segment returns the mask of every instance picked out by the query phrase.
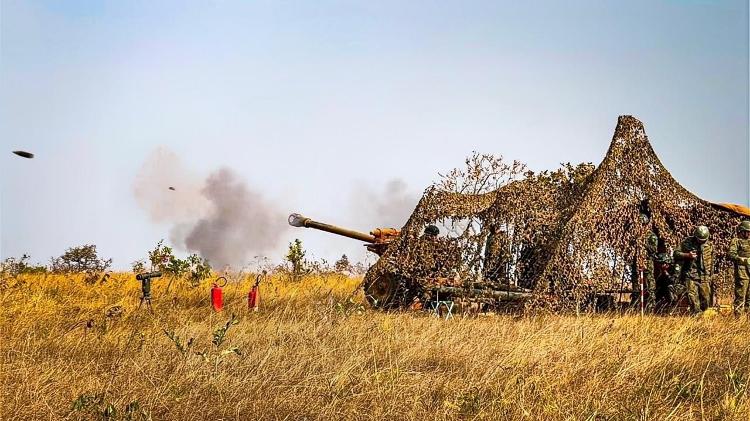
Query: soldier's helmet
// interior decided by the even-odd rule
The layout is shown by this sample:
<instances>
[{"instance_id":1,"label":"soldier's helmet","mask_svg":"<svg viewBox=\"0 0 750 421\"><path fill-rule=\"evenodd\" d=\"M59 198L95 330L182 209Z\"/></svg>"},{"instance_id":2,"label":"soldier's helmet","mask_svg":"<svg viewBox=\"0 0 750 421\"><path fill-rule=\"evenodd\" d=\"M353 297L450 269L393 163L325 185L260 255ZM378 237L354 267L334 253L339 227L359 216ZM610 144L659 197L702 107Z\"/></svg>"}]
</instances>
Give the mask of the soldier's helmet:
<instances>
[{"instance_id":1,"label":"soldier's helmet","mask_svg":"<svg viewBox=\"0 0 750 421\"><path fill-rule=\"evenodd\" d=\"M739 228L740 231L750 232L750 220L745 220L740 223Z\"/></svg>"},{"instance_id":2,"label":"soldier's helmet","mask_svg":"<svg viewBox=\"0 0 750 421\"><path fill-rule=\"evenodd\" d=\"M439 235L439 229L437 226L433 225L428 225L424 230L424 234L430 236L435 237Z\"/></svg>"},{"instance_id":3,"label":"soldier's helmet","mask_svg":"<svg viewBox=\"0 0 750 421\"><path fill-rule=\"evenodd\" d=\"M657 250L658 246L658 236L654 233L650 233L646 239L646 246L647 250L651 252L655 252Z\"/></svg>"},{"instance_id":4,"label":"soldier's helmet","mask_svg":"<svg viewBox=\"0 0 750 421\"><path fill-rule=\"evenodd\" d=\"M708 227L702 225L696 227L693 233L693 235L698 241L703 242L707 241L709 239L710 233Z\"/></svg>"}]
</instances>

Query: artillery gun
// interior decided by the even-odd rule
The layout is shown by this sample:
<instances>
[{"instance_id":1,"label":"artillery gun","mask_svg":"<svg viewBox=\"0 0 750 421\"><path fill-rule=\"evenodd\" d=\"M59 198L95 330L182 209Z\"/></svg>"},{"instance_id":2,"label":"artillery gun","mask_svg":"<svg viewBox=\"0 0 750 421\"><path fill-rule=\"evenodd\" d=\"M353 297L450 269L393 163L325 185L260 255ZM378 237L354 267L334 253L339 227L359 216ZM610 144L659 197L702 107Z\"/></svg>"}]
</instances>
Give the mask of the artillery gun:
<instances>
[{"instance_id":1,"label":"artillery gun","mask_svg":"<svg viewBox=\"0 0 750 421\"><path fill-rule=\"evenodd\" d=\"M398 238L400 231L394 228L374 228L369 234L320 222L296 213L289 215L288 222L291 226L316 229L365 242L366 249L380 256L385 253L391 243ZM390 303L396 295L400 284L400 279L395 276L379 276L375 281L364 283L364 293L369 303L375 307L390 308Z\"/></svg>"},{"instance_id":2,"label":"artillery gun","mask_svg":"<svg viewBox=\"0 0 750 421\"><path fill-rule=\"evenodd\" d=\"M530 290L509 285L485 285L464 283L463 287L454 286L455 282L439 276L435 273L425 276L409 277L390 271L375 270L371 268L366 275L363 286L366 299L372 307L384 309L401 309L411 307L457 301L463 304L475 303L480 305L487 304L495 306L499 303L520 302L530 297ZM369 234L316 221L310 218L294 213L289 216L288 221L291 226L298 227L311 228L363 241L368 250L382 257L392 243L399 238L400 230L393 228L375 228Z\"/></svg>"}]
</instances>

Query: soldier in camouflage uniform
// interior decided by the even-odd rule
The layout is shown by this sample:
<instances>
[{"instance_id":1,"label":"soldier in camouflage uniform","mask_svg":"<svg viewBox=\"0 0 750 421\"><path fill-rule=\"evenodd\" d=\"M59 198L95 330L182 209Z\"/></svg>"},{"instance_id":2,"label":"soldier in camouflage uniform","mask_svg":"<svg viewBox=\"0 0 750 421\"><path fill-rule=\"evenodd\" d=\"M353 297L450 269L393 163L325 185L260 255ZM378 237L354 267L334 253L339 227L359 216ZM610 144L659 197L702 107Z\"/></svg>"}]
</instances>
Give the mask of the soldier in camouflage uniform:
<instances>
[{"instance_id":1,"label":"soldier in camouflage uniform","mask_svg":"<svg viewBox=\"0 0 750 421\"><path fill-rule=\"evenodd\" d=\"M654 276L656 283L656 295L655 299L657 308L663 308L667 306L673 301L672 296L672 291L674 290L675 278L675 266L672 257L672 253L666 243L661 239L659 239L657 252L654 259Z\"/></svg>"},{"instance_id":2,"label":"soldier in camouflage uniform","mask_svg":"<svg viewBox=\"0 0 750 421\"><path fill-rule=\"evenodd\" d=\"M416 254L420 260L413 275L422 278L435 276L440 265L437 247L438 237L440 232L438 227L433 225L426 226L422 235L421 235L417 244Z\"/></svg>"},{"instance_id":3,"label":"soldier in camouflage uniform","mask_svg":"<svg viewBox=\"0 0 750 421\"><path fill-rule=\"evenodd\" d=\"M711 304L711 282L714 271L713 248L709 238L709 229L705 226L697 226L694 231L692 236L686 238L673 254L675 263L681 265L680 280L685 285L693 314L699 314L706 310Z\"/></svg>"},{"instance_id":4,"label":"soldier in camouflage uniform","mask_svg":"<svg viewBox=\"0 0 750 421\"><path fill-rule=\"evenodd\" d=\"M728 255L729 259L734 262L734 279L735 283L734 298L734 310L737 315L750 310L750 221L746 220L740 224L739 229L738 238L733 238L730 243Z\"/></svg>"},{"instance_id":5,"label":"soldier in camouflage uniform","mask_svg":"<svg viewBox=\"0 0 750 421\"><path fill-rule=\"evenodd\" d=\"M677 304L682 296L685 295L686 290L685 286L681 280L680 272L681 266L679 262L675 262L673 253L669 251L665 244L663 252L660 252L657 259L657 263L661 263L658 272L662 275L657 277L657 297L661 296L662 308L673 304Z\"/></svg>"},{"instance_id":6,"label":"soldier in camouflage uniform","mask_svg":"<svg viewBox=\"0 0 750 421\"><path fill-rule=\"evenodd\" d=\"M656 283L655 260L657 259L658 237L654 232L650 232L646 237L645 246L646 254L645 259L645 264L642 269L643 282L645 301L645 309L651 310L655 307L656 299ZM641 288L638 270L638 266L633 264L633 288L634 292L631 301L635 304L640 305L640 300Z\"/></svg>"},{"instance_id":7,"label":"soldier in camouflage uniform","mask_svg":"<svg viewBox=\"0 0 750 421\"><path fill-rule=\"evenodd\" d=\"M461 250L454 242L447 238L439 237L440 232L438 227L434 225L428 225L425 229L423 234L420 238L416 254L420 260L418 266L414 275L421 278L452 278L455 270L457 270L460 264Z\"/></svg>"}]
</instances>

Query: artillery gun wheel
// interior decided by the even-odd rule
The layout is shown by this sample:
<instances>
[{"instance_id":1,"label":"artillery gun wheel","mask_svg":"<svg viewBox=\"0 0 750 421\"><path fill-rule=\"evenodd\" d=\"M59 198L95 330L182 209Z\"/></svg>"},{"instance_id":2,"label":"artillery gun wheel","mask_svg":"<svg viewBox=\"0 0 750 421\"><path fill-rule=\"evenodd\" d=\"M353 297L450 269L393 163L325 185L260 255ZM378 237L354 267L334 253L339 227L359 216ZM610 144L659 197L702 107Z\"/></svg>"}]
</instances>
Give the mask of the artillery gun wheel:
<instances>
[{"instance_id":1,"label":"artillery gun wheel","mask_svg":"<svg viewBox=\"0 0 750 421\"><path fill-rule=\"evenodd\" d=\"M398 305L398 298L399 292L402 288L402 279L393 273L382 273L366 285L364 289L366 298L369 304L375 308L388 309Z\"/></svg>"}]
</instances>

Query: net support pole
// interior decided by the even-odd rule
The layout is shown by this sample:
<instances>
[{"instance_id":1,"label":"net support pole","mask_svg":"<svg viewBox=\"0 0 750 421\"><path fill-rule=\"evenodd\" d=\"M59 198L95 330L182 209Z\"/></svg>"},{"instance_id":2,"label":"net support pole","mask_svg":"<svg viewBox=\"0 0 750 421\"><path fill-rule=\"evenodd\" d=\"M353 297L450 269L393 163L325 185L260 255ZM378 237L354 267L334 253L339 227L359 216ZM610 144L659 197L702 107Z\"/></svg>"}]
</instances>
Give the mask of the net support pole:
<instances>
[{"instance_id":1,"label":"net support pole","mask_svg":"<svg viewBox=\"0 0 750 421\"><path fill-rule=\"evenodd\" d=\"M645 300L644 281L643 270L639 270L639 275L640 303L640 310L641 318L645 317L644 316L645 310Z\"/></svg>"}]
</instances>

